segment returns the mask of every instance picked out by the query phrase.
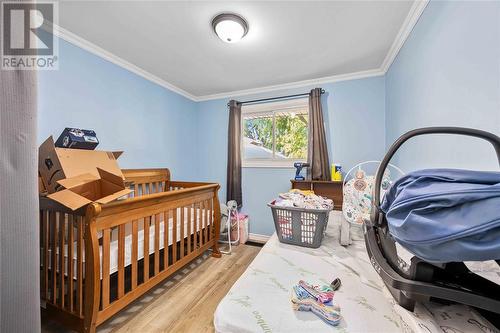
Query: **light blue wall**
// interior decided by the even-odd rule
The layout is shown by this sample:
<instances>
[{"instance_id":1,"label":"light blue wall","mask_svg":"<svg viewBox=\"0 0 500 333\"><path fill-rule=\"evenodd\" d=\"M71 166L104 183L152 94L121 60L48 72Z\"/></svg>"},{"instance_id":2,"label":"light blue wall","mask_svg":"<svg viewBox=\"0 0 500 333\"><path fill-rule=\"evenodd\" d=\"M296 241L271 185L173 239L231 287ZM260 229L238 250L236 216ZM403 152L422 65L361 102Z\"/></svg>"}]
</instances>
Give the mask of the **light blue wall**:
<instances>
[{"instance_id":1,"label":"light blue wall","mask_svg":"<svg viewBox=\"0 0 500 333\"><path fill-rule=\"evenodd\" d=\"M100 141L99 150L125 150L119 162L122 168L169 167L175 179L196 179L197 161L196 146L197 140L196 103L151 82L105 60L60 39L59 50L59 71L39 71L39 90L38 141L41 142L51 135L56 139L65 127L75 127L95 130Z\"/></svg>"},{"instance_id":2,"label":"light blue wall","mask_svg":"<svg viewBox=\"0 0 500 333\"><path fill-rule=\"evenodd\" d=\"M346 170L358 162L382 157L386 147L405 131L422 126L449 125L474 127L500 134L500 2L445 2L431 1L392 65L386 76L320 85L326 90L323 103L331 162L341 163ZM170 167L175 179L193 179L219 182L221 186L220 200L225 201L228 112L225 99L196 103L61 40L60 45L60 70L39 73L39 143L52 134L56 138L65 126L95 129L101 142L99 149L126 150L120 161L121 167ZM426 139L420 137L407 145L394 161L406 170L430 166L450 166L493 169L497 166L493 152L487 145L472 139L434 137ZM295 170L284 168L243 168L244 211L251 215L250 232L269 235L274 231L271 214L266 204L279 193L288 189ZM249 96L234 96L238 101L304 92L314 87L306 87Z\"/></svg>"},{"instance_id":3,"label":"light blue wall","mask_svg":"<svg viewBox=\"0 0 500 333\"><path fill-rule=\"evenodd\" d=\"M385 84L383 76L371 78L319 85L327 91L323 96L323 106L331 160L342 164L345 170L362 160L379 159L383 156L385 148ZM228 98L198 103L198 126L200 151L199 168L198 173L203 180L220 182L221 186L220 199L225 202L226 184L227 140L228 111L227 106ZM290 188L290 181L295 172L293 168L243 168L242 180L243 184L243 211L250 213L250 233L269 235L275 232L270 211L266 204L280 193ZM270 92L264 94L245 96L235 96L234 99L242 101L246 100L307 92L313 87L304 88Z\"/></svg>"},{"instance_id":4,"label":"light blue wall","mask_svg":"<svg viewBox=\"0 0 500 333\"><path fill-rule=\"evenodd\" d=\"M428 126L464 126L486 130L500 135L500 2L487 2L431 1L386 75L386 124L387 132L386 141L389 146L401 133L414 128ZM488 144L476 139L458 137L431 136L427 138L418 138L404 146L396 162L406 170L439 166L467 168L492 169L498 168L494 153Z\"/></svg>"}]
</instances>

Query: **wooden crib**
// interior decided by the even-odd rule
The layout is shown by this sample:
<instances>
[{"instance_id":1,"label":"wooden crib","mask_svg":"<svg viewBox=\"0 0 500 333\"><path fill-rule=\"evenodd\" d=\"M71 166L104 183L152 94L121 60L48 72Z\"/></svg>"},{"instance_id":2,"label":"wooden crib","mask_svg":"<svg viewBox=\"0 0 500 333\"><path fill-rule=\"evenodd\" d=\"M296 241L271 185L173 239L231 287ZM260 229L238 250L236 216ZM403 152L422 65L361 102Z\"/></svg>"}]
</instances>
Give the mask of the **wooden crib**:
<instances>
[{"instance_id":1,"label":"wooden crib","mask_svg":"<svg viewBox=\"0 0 500 333\"><path fill-rule=\"evenodd\" d=\"M93 203L78 211L72 211L45 197L40 196L40 231L41 297L48 316L79 332L94 332L98 326L156 285L210 248L214 257L220 257L217 240L220 232L220 210L218 198L219 185L214 183L178 182L170 180L169 169L138 169L134 170L123 170L127 185L135 190L129 198L104 205Z\"/></svg>"}]
</instances>

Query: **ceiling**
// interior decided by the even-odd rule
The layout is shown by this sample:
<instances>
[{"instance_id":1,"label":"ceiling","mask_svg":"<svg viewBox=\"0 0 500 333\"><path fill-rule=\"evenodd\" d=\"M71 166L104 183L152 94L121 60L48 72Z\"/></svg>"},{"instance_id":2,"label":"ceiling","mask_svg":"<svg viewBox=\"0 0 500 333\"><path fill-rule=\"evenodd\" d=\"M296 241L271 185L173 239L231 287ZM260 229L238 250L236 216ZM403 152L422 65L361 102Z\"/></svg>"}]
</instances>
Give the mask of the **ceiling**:
<instances>
[{"instance_id":1,"label":"ceiling","mask_svg":"<svg viewBox=\"0 0 500 333\"><path fill-rule=\"evenodd\" d=\"M149 74L197 99L237 91L380 69L398 37L405 28L414 7L414 1L326 1L322 2L244 1L219 2L211 1L196 2L124 1L60 1L59 6L59 25L64 29ZM217 14L226 11L235 12L246 18L250 27L248 35L238 43L228 44L220 41L211 29L211 19Z\"/></svg>"}]
</instances>

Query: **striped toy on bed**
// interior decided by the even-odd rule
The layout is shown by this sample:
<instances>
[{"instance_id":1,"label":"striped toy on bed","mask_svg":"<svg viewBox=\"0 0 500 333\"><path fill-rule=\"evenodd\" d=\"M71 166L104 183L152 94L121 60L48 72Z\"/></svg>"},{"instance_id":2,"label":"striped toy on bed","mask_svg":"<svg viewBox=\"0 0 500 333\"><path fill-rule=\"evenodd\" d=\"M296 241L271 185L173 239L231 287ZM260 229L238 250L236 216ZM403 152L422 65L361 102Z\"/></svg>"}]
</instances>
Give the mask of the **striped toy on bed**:
<instances>
[{"instance_id":1,"label":"striped toy on bed","mask_svg":"<svg viewBox=\"0 0 500 333\"><path fill-rule=\"evenodd\" d=\"M341 319L340 311L340 307L332 303L334 293L332 288L329 286L324 286L320 287L311 285L301 280L298 285L293 286L291 298L292 308L296 311L310 311L327 323L333 326L338 325Z\"/></svg>"}]
</instances>

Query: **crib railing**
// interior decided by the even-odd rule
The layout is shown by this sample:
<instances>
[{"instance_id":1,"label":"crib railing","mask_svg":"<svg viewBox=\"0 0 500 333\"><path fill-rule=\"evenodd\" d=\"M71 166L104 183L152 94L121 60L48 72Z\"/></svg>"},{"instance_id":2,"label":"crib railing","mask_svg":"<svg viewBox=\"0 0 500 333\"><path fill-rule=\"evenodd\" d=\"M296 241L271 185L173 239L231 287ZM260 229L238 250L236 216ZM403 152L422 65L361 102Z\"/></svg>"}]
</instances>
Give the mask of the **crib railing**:
<instances>
[{"instance_id":1,"label":"crib railing","mask_svg":"<svg viewBox=\"0 0 500 333\"><path fill-rule=\"evenodd\" d=\"M74 212L47 198L40 197L40 231L41 299L47 303L49 311L55 307L77 316L83 316L84 306L84 261L85 245L84 210ZM76 246L68 246L68 244L76 244ZM68 260L75 257L77 260Z\"/></svg>"},{"instance_id":2,"label":"crib railing","mask_svg":"<svg viewBox=\"0 0 500 333\"><path fill-rule=\"evenodd\" d=\"M144 195L162 192L172 190L170 183L170 173L168 169L123 169L122 172L125 177L127 186L134 191L130 195L130 197L136 197Z\"/></svg>"},{"instance_id":3,"label":"crib railing","mask_svg":"<svg viewBox=\"0 0 500 333\"><path fill-rule=\"evenodd\" d=\"M78 331L91 331L131 302L200 254L212 247L214 256L220 256L217 245L220 221L220 209L217 194L218 184L175 182L169 180L168 169L149 170L123 170L128 183L135 190L129 199L117 201L106 205L90 204L87 209L74 212L44 197L40 197L41 273L41 298L46 304L46 311Z\"/></svg>"},{"instance_id":4,"label":"crib railing","mask_svg":"<svg viewBox=\"0 0 500 333\"><path fill-rule=\"evenodd\" d=\"M103 299L96 298L93 306L98 310L96 325L100 324L160 281L203 252L214 245L215 234L214 233L218 207L218 202L214 194L217 185L205 185L163 193L159 193L102 206L92 205L94 211L89 214L92 218L90 235L102 235L102 258L98 247L93 247L93 266L94 288L99 288L99 278L102 274L101 293ZM118 247L116 284L110 282L114 277L110 273L110 236L113 229L118 229L117 248ZM126 256L129 252L130 264L126 268ZM142 247L139 241L140 231L142 231ZM98 289L94 289L94 295L99 295ZM97 240L91 242L96 245ZM149 234L153 235L150 240ZM128 236L129 242L125 241Z\"/></svg>"}]
</instances>

